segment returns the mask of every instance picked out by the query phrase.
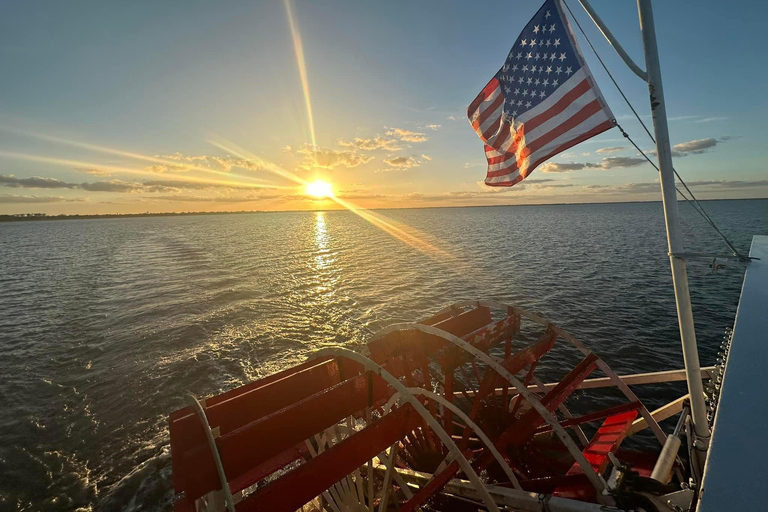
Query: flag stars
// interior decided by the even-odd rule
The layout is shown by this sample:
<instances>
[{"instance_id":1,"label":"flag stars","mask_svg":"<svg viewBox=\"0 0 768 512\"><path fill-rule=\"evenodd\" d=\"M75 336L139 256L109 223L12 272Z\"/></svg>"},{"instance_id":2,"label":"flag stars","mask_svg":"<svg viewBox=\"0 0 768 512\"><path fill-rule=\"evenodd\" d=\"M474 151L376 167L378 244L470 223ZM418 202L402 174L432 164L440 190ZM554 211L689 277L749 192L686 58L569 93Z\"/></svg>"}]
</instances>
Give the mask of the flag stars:
<instances>
[{"instance_id":1,"label":"flag stars","mask_svg":"<svg viewBox=\"0 0 768 512\"><path fill-rule=\"evenodd\" d=\"M556 47L558 47L561 43L560 44L560 39L555 39L554 43L552 44Z\"/></svg>"},{"instance_id":2,"label":"flag stars","mask_svg":"<svg viewBox=\"0 0 768 512\"><path fill-rule=\"evenodd\" d=\"M506 94L510 94L512 91L510 87L506 86L505 85L504 90Z\"/></svg>"},{"instance_id":3,"label":"flag stars","mask_svg":"<svg viewBox=\"0 0 768 512\"><path fill-rule=\"evenodd\" d=\"M518 115L518 111L516 110L515 109L512 113L512 116L515 117Z\"/></svg>"},{"instance_id":4,"label":"flag stars","mask_svg":"<svg viewBox=\"0 0 768 512\"><path fill-rule=\"evenodd\" d=\"M546 95L547 94L543 91L542 90L539 94L540 98L544 98Z\"/></svg>"},{"instance_id":5,"label":"flag stars","mask_svg":"<svg viewBox=\"0 0 768 512\"><path fill-rule=\"evenodd\" d=\"M557 87L559 83L559 80L558 79L554 79L552 85L553 87Z\"/></svg>"},{"instance_id":6,"label":"flag stars","mask_svg":"<svg viewBox=\"0 0 768 512\"><path fill-rule=\"evenodd\" d=\"M537 44L537 43L536 39L531 39L530 43L529 43L531 47Z\"/></svg>"},{"instance_id":7,"label":"flag stars","mask_svg":"<svg viewBox=\"0 0 768 512\"><path fill-rule=\"evenodd\" d=\"M555 53L552 53L550 57L550 61L554 61L557 58Z\"/></svg>"},{"instance_id":8,"label":"flag stars","mask_svg":"<svg viewBox=\"0 0 768 512\"><path fill-rule=\"evenodd\" d=\"M561 62L566 59L566 55L565 53L561 53L559 59Z\"/></svg>"},{"instance_id":9,"label":"flag stars","mask_svg":"<svg viewBox=\"0 0 768 512\"><path fill-rule=\"evenodd\" d=\"M534 80L534 85L538 86L540 84L540 80L538 78Z\"/></svg>"},{"instance_id":10,"label":"flag stars","mask_svg":"<svg viewBox=\"0 0 768 512\"><path fill-rule=\"evenodd\" d=\"M527 52L526 59L528 59L528 60L534 57L533 56L533 55L530 51L528 54Z\"/></svg>"},{"instance_id":11,"label":"flag stars","mask_svg":"<svg viewBox=\"0 0 768 512\"><path fill-rule=\"evenodd\" d=\"M549 30L550 33L554 32L556 28L556 25L554 24L552 24Z\"/></svg>"},{"instance_id":12,"label":"flag stars","mask_svg":"<svg viewBox=\"0 0 768 512\"><path fill-rule=\"evenodd\" d=\"M522 94L524 97L528 96L529 92L527 89L525 89Z\"/></svg>"},{"instance_id":13,"label":"flag stars","mask_svg":"<svg viewBox=\"0 0 768 512\"><path fill-rule=\"evenodd\" d=\"M521 58L522 60L523 54L519 52L518 54L517 52L516 59L520 60Z\"/></svg>"},{"instance_id":14,"label":"flag stars","mask_svg":"<svg viewBox=\"0 0 768 512\"><path fill-rule=\"evenodd\" d=\"M512 72L516 72L518 70L518 66L515 64L511 67Z\"/></svg>"},{"instance_id":15,"label":"flag stars","mask_svg":"<svg viewBox=\"0 0 768 512\"><path fill-rule=\"evenodd\" d=\"M530 101L528 101L525 103L525 107L527 108L530 108L532 104Z\"/></svg>"},{"instance_id":16,"label":"flag stars","mask_svg":"<svg viewBox=\"0 0 768 512\"><path fill-rule=\"evenodd\" d=\"M556 69L555 73L559 75L559 74L563 72L562 69L562 67L558 66Z\"/></svg>"},{"instance_id":17,"label":"flag stars","mask_svg":"<svg viewBox=\"0 0 768 512\"><path fill-rule=\"evenodd\" d=\"M522 70L523 72L527 72L528 70L529 69L527 64L523 66Z\"/></svg>"},{"instance_id":18,"label":"flag stars","mask_svg":"<svg viewBox=\"0 0 768 512\"><path fill-rule=\"evenodd\" d=\"M529 85L533 82L532 78L528 77L526 81L526 84Z\"/></svg>"},{"instance_id":19,"label":"flag stars","mask_svg":"<svg viewBox=\"0 0 768 512\"><path fill-rule=\"evenodd\" d=\"M546 19L548 19L551 15L550 11L546 11L545 18Z\"/></svg>"},{"instance_id":20,"label":"flag stars","mask_svg":"<svg viewBox=\"0 0 768 512\"><path fill-rule=\"evenodd\" d=\"M527 40L523 39L522 41L521 39L521 46L527 46Z\"/></svg>"},{"instance_id":21,"label":"flag stars","mask_svg":"<svg viewBox=\"0 0 768 512\"><path fill-rule=\"evenodd\" d=\"M567 67L567 68L565 72L569 77L573 72L571 67Z\"/></svg>"},{"instance_id":22,"label":"flag stars","mask_svg":"<svg viewBox=\"0 0 768 512\"><path fill-rule=\"evenodd\" d=\"M546 42L545 46L547 47L551 46L552 43L551 40L548 39Z\"/></svg>"},{"instance_id":23,"label":"flag stars","mask_svg":"<svg viewBox=\"0 0 768 512\"><path fill-rule=\"evenodd\" d=\"M547 75L548 74L552 72L552 68L551 66L547 66L546 71Z\"/></svg>"},{"instance_id":24,"label":"flag stars","mask_svg":"<svg viewBox=\"0 0 768 512\"><path fill-rule=\"evenodd\" d=\"M549 79L545 79L542 83L543 86L545 87L549 85Z\"/></svg>"},{"instance_id":25,"label":"flag stars","mask_svg":"<svg viewBox=\"0 0 768 512\"><path fill-rule=\"evenodd\" d=\"M514 95L519 95L520 93L520 89L518 88L517 87L514 91Z\"/></svg>"},{"instance_id":26,"label":"flag stars","mask_svg":"<svg viewBox=\"0 0 768 512\"><path fill-rule=\"evenodd\" d=\"M520 100L518 100L516 104L519 107L523 105L523 102Z\"/></svg>"},{"instance_id":27,"label":"flag stars","mask_svg":"<svg viewBox=\"0 0 768 512\"><path fill-rule=\"evenodd\" d=\"M534 26L534 31L533 29L534 34L538 34L540 30L540 26L536 25L538 26Z\"/></svg>"},{"instance_id":28,"label":"flag stars","mask_svg":"<svg viewBox=\"0 0 768 512\"><path fill-rule=\"evenodd\" d=\"M518 79L518 83L522 84L524 80L524 78L523 77L519 77Z\"/></svg>"}]
</instances>

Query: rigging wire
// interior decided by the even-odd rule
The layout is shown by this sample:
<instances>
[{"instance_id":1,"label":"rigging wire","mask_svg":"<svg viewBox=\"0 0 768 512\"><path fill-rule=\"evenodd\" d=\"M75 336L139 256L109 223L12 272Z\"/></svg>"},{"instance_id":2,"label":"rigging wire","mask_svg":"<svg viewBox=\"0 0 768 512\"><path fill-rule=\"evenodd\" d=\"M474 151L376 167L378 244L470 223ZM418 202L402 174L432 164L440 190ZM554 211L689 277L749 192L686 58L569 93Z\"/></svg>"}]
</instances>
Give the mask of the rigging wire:
<instances>
[{"instance_id":1,"label":"rigging wire","mask_svg":"<svg viewBox=\"0 0 768 512\"><path fill-rule=\"evenodd\" d=\"M752 259L741 254L714 222L677 171L673 166L673 171L680 183L690 196L690 200L676 185L675 189L704 219L719 235L734 255L742 261L748 261ZM655 144L656 140L627 97L609 70L567 3L563 0L563 3L601 65L628 106L651 140ZM631 138L621 126L614 119L614 122L624 136L647 161L660 173L659 168Z\"/></svg>"}]
</instances>

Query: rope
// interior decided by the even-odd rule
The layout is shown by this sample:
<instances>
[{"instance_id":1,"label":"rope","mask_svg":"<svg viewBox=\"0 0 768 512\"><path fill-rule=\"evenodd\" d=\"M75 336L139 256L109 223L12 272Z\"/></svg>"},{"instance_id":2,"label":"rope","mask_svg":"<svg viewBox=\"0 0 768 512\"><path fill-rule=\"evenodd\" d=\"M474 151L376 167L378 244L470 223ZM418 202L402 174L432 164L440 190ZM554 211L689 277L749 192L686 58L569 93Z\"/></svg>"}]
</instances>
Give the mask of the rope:
<instances>
[{"instance_id":1,"label":"rope","mask_svg":"<svg viewBox=\"0 0 768 512\"><path fill-rule=\"evenodd\" d=\"M725 235L718 227L700 203L688 186L673 166L673 173L690 196L690 200L676 185L675 189L704 219L717 233L734 255L741 261L749 261L751 258L740 253ZM656 140L645 123L641 118L609 70L584 30L566 2L562 0L563 3L591 49L601 65L628 106L651 140L655 144ZM660 173L659 168L631 138L619 124L614 120L616 125L624 136L647 161Z\"/></svg>"}]
</instances>

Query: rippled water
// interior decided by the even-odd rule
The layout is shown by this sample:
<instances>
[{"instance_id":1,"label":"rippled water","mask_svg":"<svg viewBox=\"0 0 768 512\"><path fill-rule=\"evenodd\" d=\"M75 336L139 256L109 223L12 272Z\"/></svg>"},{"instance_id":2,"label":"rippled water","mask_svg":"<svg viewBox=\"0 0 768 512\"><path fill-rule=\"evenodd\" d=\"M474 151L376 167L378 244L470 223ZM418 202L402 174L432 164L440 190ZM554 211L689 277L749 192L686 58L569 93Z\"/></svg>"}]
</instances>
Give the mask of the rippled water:
<instances>
[{"instance_id":1,"label":"rippled water","mask_svg":"<svg viewBox=\"0 0 768 512\"><path fill-rule=\"evenodd\" d=\"M549 317L586 342L620 372L668 369L682 366L660 203L638 204L533 206L384 211L380 215L407 226L405 243L350 212L252 214L8 223L0 224L0 510L164 510L171 504L167 414L184 405L187 392L204 397L255 379L302 360L306 352L331 344L356 345L390 322L415 320L456 300L485 298L509 301ZM691 264L689 273L703 364L712 364L724 329L732 324L744 269L734 263L712 276L706 260ZM748 250L752 234L768 233L768 200L707 202L706 207L741 249ZM688 250L723 252L721 243L688 205L681 205ZM681 390L663 387L641 396L653 405Z\"/></svg>"}]
</instances>

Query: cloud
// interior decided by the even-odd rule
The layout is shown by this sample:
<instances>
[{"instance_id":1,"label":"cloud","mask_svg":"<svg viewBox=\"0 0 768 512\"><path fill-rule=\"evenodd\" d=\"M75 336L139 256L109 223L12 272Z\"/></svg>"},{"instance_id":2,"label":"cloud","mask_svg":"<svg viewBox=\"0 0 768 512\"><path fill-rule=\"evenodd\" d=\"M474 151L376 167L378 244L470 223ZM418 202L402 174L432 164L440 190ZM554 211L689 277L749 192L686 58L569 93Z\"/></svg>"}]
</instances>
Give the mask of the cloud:
<instances>
[{"instance_id":1,"label":"cloud","mask_svg":"<svg viewBox=\"0 0 768 512\"><path fill-rule=\"evenodd\" d=\"M232 168L238 168L256 171L261 171L267 169L266 165L260 162L241 158L237 158L230 156L222 157L206 155L184 155L180 153L175 153L168 155L155 155L159 159L176 161L180 164L166 163L157 164L146 167L145 170L156 173L175 172L185 172L202 168L230 172ZM291 146L285 146L282 151L284 151Z\"/></svg>"},{"instance_id":2,"label":"cloud","mask_svg":"<svg viewBox=\"0 0 768 512\"><path fill-rule=\"evenodd\" d=\"M310 145L306 145L297 151L305 156L305 160L299 165L304 169L308 170L316 167L328 169L339 167L353 168L371 161L374 157L367 155L363 155L350 151L342 150L340 151L329 149L314 147Z\"/></svg>"},{"instance_id":3,"label":"cloud","mask_svg":"<svg viewBox=\"0 0 768 512\"><path fill-rule=\"evenodd\" d=\"M34 177L28 178L17 178L13 175L0 175L0 186L8 187L31 188L44 188L48 189L67 188L77 188L79 185L67 183L53 178Z\"/></svg>"},{"instance_id":4,"label":"cloud","mask_svg":"<svg viewBox=\"0 0 768 512\"><path fill-rule=\"evenodd\" d=\"M725 117L709 117L701 119L694 121L698 123L703 123L719 121L727 120L729 118Z\"/></svg>"},{"instance_id":5,"label":"cloud","mask_svg":"<svg viewBox=\"0 0 768 512\"><path fill-rule=\"evenodd\" d=\"M699 139L681 143L673 146L672 147L673 152L677 152L681 156L685 156L689 153L700 154L716 146L720 142L714 138L707 138L703 139Z\"/></svg>"},{"instance_id":6,"label":"cloud","mask_svg":"<svg viewBox=\"0 0 768 512\"><path fill-rule=\"evenodd\" d=\"M607 170L617 168L627 168L639 166L647 162L647 159L636 157L606 157L598 164L594 168Z\"/></svg>"},{"instance_id":7,"label":"cloud","mask_svg":"<svg viewBox=\"0 0 768 512\"><path fill-rule=\"evenodd\" d=\"M762 180L709 180L689 181L685 182L691 187L706 187L724 189L738 189L743 188L764 187L768 186L768 179Z\"/></svg>"},{"instance_id":8,"label":"cloud","mask_svg":"<svg viewBox=\"0 0 768 512\"><path fill-rule=\"evenodd\" d=\"M541 171L547 173L555 173L570 172L576 170L582 170L586 168L587 164L579 163L562 163L548 162L540 167Z\"/></svg>"},{"instance_id":9,"label":"cloud","mask_svg":"<svg viewBox=\"0 0 768 512\"><path fill-rule=\"evenodd\" d=\"M397 128L394 128L385 133L390 136L395 137L401 141L408 142L423 142L429 139L428 138L425 133L416 132Z\"/></svg>"},{"instance_id":10,"label":"cloud","mask_svg":"<svg viewBox=\"0 0 768 512\"><path fill-rule=\"evenodd\" d=\"M339 145L345 147L353 147L359 150L369 151L381 149L389 151L399 151L401 148L397 140L384 138L380 136L375 136L377 137L366 139L360 138L356 138L349 142L341 140L337 141Z\"/></svg>"},{"instance_id":11,"label":"cloud","mask_svg":"<svg viewBox=\"0 0 768 512\"><path fill-rule=\"evenodd\" d=\"M284 153L290 153L292 151L292 147L289 145L287 145L283 147L282 150Z\"/></svg>"},{"instance_id":12,"label":"cloud","mask_svg":"<svg viewBox=\"0 0 768 512\"><path fill-rule=\"evenodd\" d=\"M391 168L385 169L381 169L380 172L393 171L401 171L410 168L419 166L420 162L414 157L399 156L389 159L384 159L384 163L385 163Z\"/></svg>"},{"instance_id":13,"label":"cloud","mask_svg":"<svg viewBox=\"0 0 768 512\"><path fill-rule=\"evenodd\" d=\"M70 183L52 178L33 177L29 178L18 178L12 175L0 175L0 187L21 188L68 189L78 189L93 192L109 192L116 193L139 192L168 192L186 189L192 190L213 189L236 190L253 190L253 188L246 185L222 184L217 183L195 182L179 180L154 180L141 183L116 180L78 183Z\"/></svg>"},{"instance_id":14,"label":"cloud","mask_svg":"<svg viewBox=\"0 0 768 512\"><path fill-rule=\"evenodd\" d=\"M439 130L441 127L441 125L439 124L427 124L425 127L428 129L435 131Z\"/></svg>"},{"instance_id":15,"label":"cloud","mask_svg":"<svg viewBox=\"0 0 768 512\"><path fill-rule=\"evenodd\" d=\"M78 188L89 191L102 192L133 192L141 189L142 185L135 183L129 183L116 180L115 181L105 182L100 182L84 183L80 184Z\"/></svg>"},{"instance_id":16,"label":"cloud","mask_svg":"<svg viewBox=\"0 0 768 512\"><path fill-rule=\"evenodd\" d=\"M432 157L428 155L425 154L421 154L421 158L426 161L431 161L432 159Z\"/></svg>"},{"instance_id":17,"label":"cloud","mask_svg":"<svg viewBox=\"0 0 768 512\"><path fill-rule=\"evenodd\" d=\"M156 164L149 166L145 167L145 170L149 172L159 173L172 172L186 172L192 169L191 167L186 165L164 164Z\"/></svg>"},{"instance_id":18,"label":"cloud","mask_svg":"<svg viewBox=\"0 0 768 512\"><path fill-rule=\"evenodd\" d=\"M635 157L605 157L601 162L593 163L559 163L549 162L541 166L542 172L549 173L558 173L589 169L602 170L608 170L620 168L626 168L635 167L643 164L647 161L643 158Z\"/></svg>"},{"instance_id":19,"label":"cloud","mask_svg":"<svg viewBox=\"0 0 768 512\"><path fill-rule=\"evenodd\" d=\"M625 147L613 146L615 147L609 147L598 149L594 152L599 153L612 153L622 151L626 149Z\"/></svg>"},{"instance_id":20,"label":"cloud","mask_svg":"<svg viewBox=\"0 0 768 512\"><path fill-rule=\"evenodd\" d=\"M696 115L682 115L680 116L676 116L670 117L669 116L668 121L679 121L684 120L695 119L700 116ZM647 118L651 117L647 115L645 115L647 116L641 116Z\"/></svg>"},{"instance_id":21,"label":"cloud","mask_svg":"<svg viewBox=\"0 0 768 512\"><path fill-rule=\"evenodd\" d=\"M85 200L80 198L70 198L58 196L24 196L8 194L0 194L0 204L22 204L45 203L68 202L77 202Z\"/></svg>"},{"instance_id":22,"label":"cloud","mask_svg":"<svg viewBox=\"0 0 768 512\"><path fill-rule=\"evenodd\" d=\"M101 169L95 168L75 168L75 170L81 172L94 175L97 176L110 176L112 172Z\"/></svg>"}]
</instances>

